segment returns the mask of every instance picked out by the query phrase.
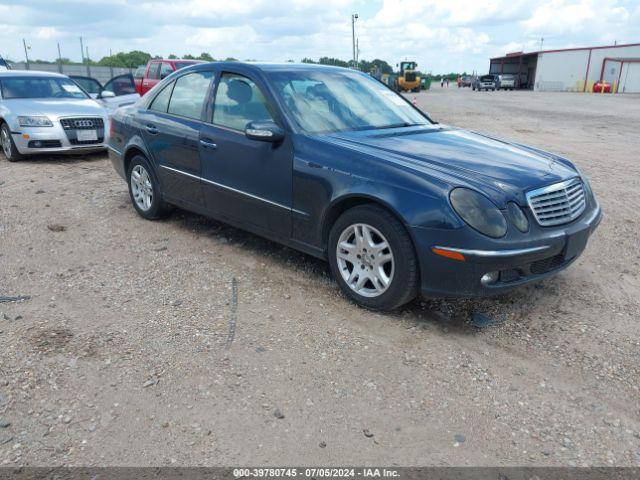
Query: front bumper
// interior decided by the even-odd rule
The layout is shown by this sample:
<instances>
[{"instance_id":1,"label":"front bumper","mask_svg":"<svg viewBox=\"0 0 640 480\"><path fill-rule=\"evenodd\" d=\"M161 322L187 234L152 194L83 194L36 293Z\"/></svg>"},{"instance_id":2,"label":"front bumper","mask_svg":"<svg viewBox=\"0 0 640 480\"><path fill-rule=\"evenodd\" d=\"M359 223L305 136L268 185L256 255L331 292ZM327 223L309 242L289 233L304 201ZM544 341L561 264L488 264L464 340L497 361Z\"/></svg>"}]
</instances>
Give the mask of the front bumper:
<instances>
[{"instance_id":1,"label":"front bumper","mask_svg":"<svg viewBox=\"0 0 640 480\"><path fill-rule=\"evenodd\" d=\"M103 122L104 127L98 131L98 140L94 142L76 144L72 143L74 133L70 134L64 129L59 121L53 121L53 127L20 127L19 131L11 133L18 152L25 155L39 154L68 153L83 153L106 150L107 146L108 119L104 117Z\"/></svg>"},{"instance_id":2,"label":"front bumper","mask_svg":"<svg viewBox=\"0 0 640 480\"><path fill-rule=\"evenodd\" d=\"M410 230L416 242L421 270L421 288L423 296L452 298L485 296L503 292L524 284L540 280L555 274L575 261L584 250L590 236L600 223L603 213L595 201L576 221L554 228L544 228L532 224L528 234L515 234L510 238L495 240L484 238L478 243L478 234L469 227L453 230L443 230L414 227ZM457 252L464 256L464 261L443 257L431 251L434 246ZM489 273L496 275L492 283L483 283L480 278Z\"/></svg>"}]
</instances>

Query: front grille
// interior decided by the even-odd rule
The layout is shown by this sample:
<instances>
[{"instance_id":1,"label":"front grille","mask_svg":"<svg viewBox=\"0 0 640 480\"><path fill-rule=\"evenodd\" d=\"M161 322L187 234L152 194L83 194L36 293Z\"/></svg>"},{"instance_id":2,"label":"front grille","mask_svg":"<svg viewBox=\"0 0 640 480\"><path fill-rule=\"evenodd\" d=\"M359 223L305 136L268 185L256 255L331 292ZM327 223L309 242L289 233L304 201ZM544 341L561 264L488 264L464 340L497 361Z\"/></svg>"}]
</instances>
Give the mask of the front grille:
<instances>
[{"instance_id":1,"label":"front grille","mask_svg":"<svg viewBox=\"0 0 640 480\"><path fill-rule=\"evenodd\" d=\"M568 223L580 216L585 209L586 205L585 195L583 185L579 177L571 180L544 187L527 193L526 195L529 206L537 222L542 226L553 226Z\"/></svg>"},{"instance_id":2,"label":"front grille","mask_svg":"<svg viewBox=\"0 0 640 480\"><path fill-rule=\"evenodd\" d=\"M405 79L406 81L411 82L415 81L417 77L415 72L408 72L406 73L405 74Z\"/></svg>"},{"instance_id":3,"label":"front grille","mask_svg":"<svg viewBox=\"0 0 640 480\"><path fill-rule=\"evenodd\" d=\"M562 253L557 255L536 261L530 264L530 272L534 274L541 274L546 273L555 269L563 265L565 261L564 253L563 255Z\"/></svg>"},{"instance_id":4,"label":"front grille","mask_svg":"<svg viewBox=\"0 0 640 480\"><path fill-rule=\"evenodd\" d=\"M104 123L102 118L97 117L95 118L64 118L60 120L61 124L65 130L92 130L104 129Z\"/></svg>"},{"instance_id":5,"label":"front grille","mask_svg":"<svg viewBox=\"0 0 640 480\"><path fill-rule=\"evenodd\" d=\"M68 139L71 144L75 146L101 144L104 140L104 122L102 118L96 117L78 117L76 118L64 118L60 119L61 124L66 133ZM77 135L77 130L95 130L97 135L97 140L78 140Z\"/></svg>"}]
</instances>

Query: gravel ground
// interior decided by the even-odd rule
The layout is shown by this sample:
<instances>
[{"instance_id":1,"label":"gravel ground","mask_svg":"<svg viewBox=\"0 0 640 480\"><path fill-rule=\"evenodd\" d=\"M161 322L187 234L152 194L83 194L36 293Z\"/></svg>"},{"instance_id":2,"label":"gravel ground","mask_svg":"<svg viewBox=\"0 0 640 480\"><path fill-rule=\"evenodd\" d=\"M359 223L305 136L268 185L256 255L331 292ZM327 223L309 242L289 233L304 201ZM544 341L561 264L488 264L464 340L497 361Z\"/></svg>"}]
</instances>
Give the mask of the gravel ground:
<instances>
[{"instance_id":1,"label":"gravel ground","mask_svg":"<svg viewBox=\"0 0 640 480\"><path fill-rule=\"evenodd\" d=\"M395 314L375 314L353 306L340 294L324 263L260 238L180 210L165 222L141 220L131 207L124 182L117 177L105 155L46 158L10 164L0 157L0 295L25 295L31 298L0 305L0 465L363 465L640 465L639 214L640 97L459 90L453 86L415 95L418 104L438 120L524 142L569 156L588 176L607 216L578 262L557 277L501 297L476 301L417 301ZM487 314L495 323L477 329L469 319L473 312Z\"/></svg>"}]
</instances>

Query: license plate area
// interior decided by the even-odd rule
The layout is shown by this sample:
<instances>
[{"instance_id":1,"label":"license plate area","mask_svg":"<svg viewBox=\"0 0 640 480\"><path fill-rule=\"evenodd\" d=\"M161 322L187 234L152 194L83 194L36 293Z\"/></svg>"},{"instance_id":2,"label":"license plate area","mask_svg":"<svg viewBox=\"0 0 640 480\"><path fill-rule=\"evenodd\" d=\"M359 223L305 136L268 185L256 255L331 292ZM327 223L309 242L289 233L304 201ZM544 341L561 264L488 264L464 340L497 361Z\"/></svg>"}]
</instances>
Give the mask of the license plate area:
<instances>
[{"instance_id":1,"label":"license plate area","mask_svg":"<svg viewBox=\"0 0 640 480\"><path fill-rule=\"evenodd\" d=\"M76 130L76 139L80 142L97 141L98 139L98 135L96 130Z\"/></svg>"},{"instance_id":2,"label":"license plate area","mask_svg":"<svg viewBox=\"0 0 640 480\"><path fill-rule=\"evenodd\" d=\"M589 236L589 230L587 229L582 230L567 236L564 254L565 260L569 260L575 257L579 254L585 249Z\"/></svg>"}]
</instances>

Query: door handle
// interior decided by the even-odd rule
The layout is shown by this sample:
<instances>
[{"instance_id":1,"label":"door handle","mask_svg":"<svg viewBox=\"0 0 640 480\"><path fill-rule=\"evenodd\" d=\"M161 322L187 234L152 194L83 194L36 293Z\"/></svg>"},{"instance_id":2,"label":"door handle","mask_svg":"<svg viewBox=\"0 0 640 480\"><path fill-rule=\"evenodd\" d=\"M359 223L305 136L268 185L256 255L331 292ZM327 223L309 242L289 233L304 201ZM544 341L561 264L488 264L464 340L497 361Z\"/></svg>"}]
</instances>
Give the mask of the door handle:
<instances>
[{"instance_id":1,"label":"door handle","mask_svg":"<svg viewBox=\"0 0 640 480\"><path fill-rule=\"evenodd\" d=\"M204 148L217 149L217 144L211 141L202 139L201 138L200 143Z\"/></svg>"},{"instance_id":2,"label":"door handle","mask_svg":"<svg viewBox=\"0 0 640 480\"><path fill-rule=\"evenodd\" d=\"M159 133L159 131L154 125L148 124L146 127L147 131L151 134L155 134L154 135Z\"/></svg>"}]
</instances>

